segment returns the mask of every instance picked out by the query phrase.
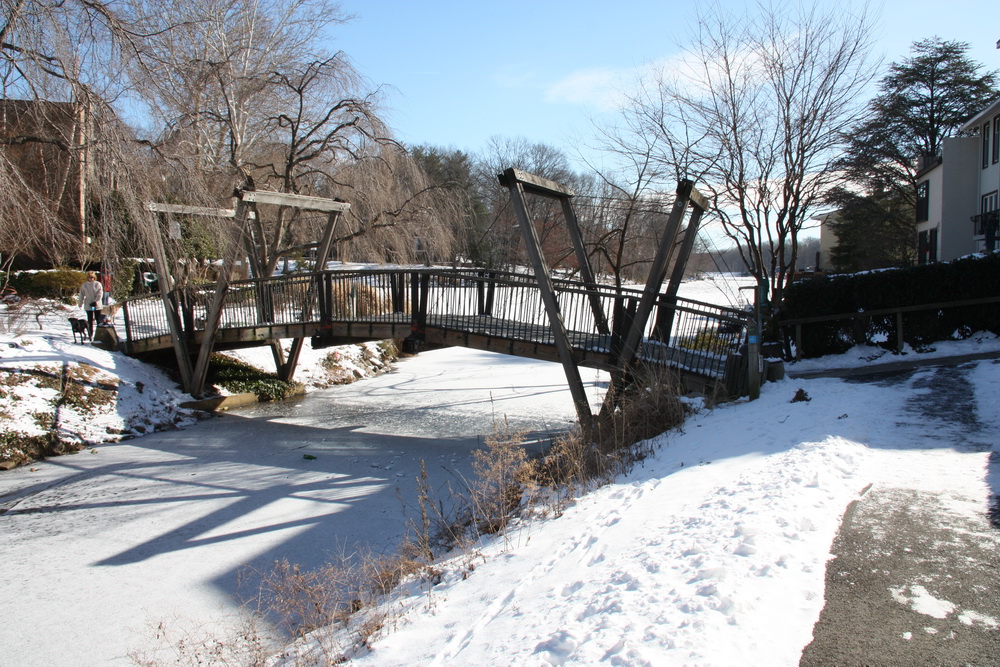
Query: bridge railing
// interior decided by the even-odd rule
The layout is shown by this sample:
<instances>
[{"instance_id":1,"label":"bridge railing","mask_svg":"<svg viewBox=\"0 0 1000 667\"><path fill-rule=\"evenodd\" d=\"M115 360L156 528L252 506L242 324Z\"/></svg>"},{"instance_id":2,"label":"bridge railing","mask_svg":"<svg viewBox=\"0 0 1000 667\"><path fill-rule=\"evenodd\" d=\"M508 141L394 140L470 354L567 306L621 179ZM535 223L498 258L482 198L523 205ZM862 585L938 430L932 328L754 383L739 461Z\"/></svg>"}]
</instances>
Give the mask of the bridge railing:
<instances>
[{"instance_id":1,"label":"bridge railing","mask_svg":"<svg viewBox=\"0 0 1000 667\"><path fill-rule=\"evenodd\" d=\"M440 269L416 268L337 271L298 274L233 282L228 288L220 319L223 329L328 321L387 322L413 323L415 333L427 327L487 334L515 340L552 344L553 336L536 281L532 275L476 269ZM649 361L676 365L697 372L717 375L727 356L739 348L745 331L742 311L679 298L669 303L659 299L645 328L639 356ZM563 323L574 347L615 355L642 295L642 290L602 285L588 287L571 279L553 281ZM160 295L124 300L126 334L129 341L170 334ZM169 299L186 334L203 330L216 285L205 285L176 290ZM604 327L593 309L598 303L607 322Z\"/></svg>"}]
</instances>

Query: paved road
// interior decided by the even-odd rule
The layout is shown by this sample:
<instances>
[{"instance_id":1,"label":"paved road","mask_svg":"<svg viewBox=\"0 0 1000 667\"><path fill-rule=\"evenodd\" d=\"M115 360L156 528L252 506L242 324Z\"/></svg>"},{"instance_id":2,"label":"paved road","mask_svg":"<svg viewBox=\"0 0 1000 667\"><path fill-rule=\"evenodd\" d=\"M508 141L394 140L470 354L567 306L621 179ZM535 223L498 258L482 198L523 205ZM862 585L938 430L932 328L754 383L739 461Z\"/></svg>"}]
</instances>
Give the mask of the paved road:
<instances>
[{"instance_id":1,"label":"paved road","mask_svg":"<svg viewBox=\"0 0 1000 667\"><path fill-rule=\"evenodd\" d=\"M996 503L1000 487L1000 446L992 415L979 415L973 385L967 376L976 365L965 365L871 376L853 382L906 383L914 390L903 414L898 415L897 428L912 430L915 439L938 441L969 451L985 452L993 448L987 473L992 480L993 510L974 517L955 511L954 498L906 488L874 487L849 506L833 546L833 556L826 573L826 605L814 630L814 641L805 648L800 665L808 667L823 665L1000 665L1000 510Z\"/></svg>"}]
</instances>

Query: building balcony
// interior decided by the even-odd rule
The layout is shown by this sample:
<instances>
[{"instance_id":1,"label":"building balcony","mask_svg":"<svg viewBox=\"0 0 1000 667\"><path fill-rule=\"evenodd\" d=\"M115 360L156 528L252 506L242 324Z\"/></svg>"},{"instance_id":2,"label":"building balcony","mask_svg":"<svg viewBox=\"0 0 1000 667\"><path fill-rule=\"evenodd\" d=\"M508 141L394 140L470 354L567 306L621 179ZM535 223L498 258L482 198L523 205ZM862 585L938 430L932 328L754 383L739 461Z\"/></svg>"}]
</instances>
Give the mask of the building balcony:
<instances>
[{"instance_id":1,"label":"building balcony","mask_svg":"<svg viewBox=\"0 0 1000 667\"><path fill-rule=\"evenodd\" d=\"M994 210L976 215L971 218L974 224L974 237L978 239L983 239L985 246L985 250L992 252L996 247L997 239L1000 234L1000 209Z\"/></svg>"},{"instance_id":2,"label":"building balcony","mask_svg":"<svg viewBox=\"0 0 1000 667\"><path fill-rule=\"evenodd\" d=\"M988 236L992 234L995 238L1000 222L1000 209L999 209L976 215L971 218L974 224L974 236Z\"/></svg>"}]
</instances>

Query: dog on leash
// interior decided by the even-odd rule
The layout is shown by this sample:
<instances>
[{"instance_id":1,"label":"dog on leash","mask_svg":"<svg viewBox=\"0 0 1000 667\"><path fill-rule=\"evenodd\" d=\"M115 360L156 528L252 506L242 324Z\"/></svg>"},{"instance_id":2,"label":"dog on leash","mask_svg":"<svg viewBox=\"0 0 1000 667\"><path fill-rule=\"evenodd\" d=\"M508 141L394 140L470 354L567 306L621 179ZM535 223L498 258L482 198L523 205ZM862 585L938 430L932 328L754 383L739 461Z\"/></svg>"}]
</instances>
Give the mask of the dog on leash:
<instances>
[{"instance_id":1,"label":"dog on leash","mask_svg":"<svg viewBox=\"0 0 1000 667\"><path fill-rule=\"evenodd\" d=\"M68 318L73 332L74 343L79 342L81 343L92 338L89 331L87 321L79 318ZM76 341L79 334L80 341Z\"/></svg>"},{"instance_id":2,"label":"dog on leash","mask_svg":"<svg viewBox=\"0 0 1000 667\"><path fill-rule=\"evenodd\" d=\"M121 303L116 302L104 307L103 310L104 323L108 325L113 325L117 314L122 307Z\"/></svg>"}]
</instances>

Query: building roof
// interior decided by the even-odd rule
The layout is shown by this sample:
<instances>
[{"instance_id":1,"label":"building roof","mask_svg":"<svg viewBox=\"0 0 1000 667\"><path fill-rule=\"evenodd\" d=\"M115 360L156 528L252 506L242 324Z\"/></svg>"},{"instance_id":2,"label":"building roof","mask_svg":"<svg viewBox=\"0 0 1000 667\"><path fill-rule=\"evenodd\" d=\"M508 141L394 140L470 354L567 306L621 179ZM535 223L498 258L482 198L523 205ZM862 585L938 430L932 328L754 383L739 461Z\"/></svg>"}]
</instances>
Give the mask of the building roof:
<instances>
[{"instance_id":1,"label":"building roof","mask_svg":"<svg viewBox=\"0 0 1000 667\"><path fill-rule=\"evenodd\" d=\"M984 119L992 116L995 114L1000 113L1000 98L996 100L974 116L963 125L961 129L963 131L969 131L975 128L982 123Z\"/></svg>"},{"instance_id":2,"label":"building roof","mask_svg":"<svg viewBox=\"0 0 1000 667\"><path fill-rule=\"evenodd\" d=\"M934 156L927 159L923 160L915 175L916 180L921 178L943 163L943 156Z\"/></svg>"}]
</instances>

